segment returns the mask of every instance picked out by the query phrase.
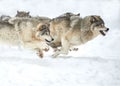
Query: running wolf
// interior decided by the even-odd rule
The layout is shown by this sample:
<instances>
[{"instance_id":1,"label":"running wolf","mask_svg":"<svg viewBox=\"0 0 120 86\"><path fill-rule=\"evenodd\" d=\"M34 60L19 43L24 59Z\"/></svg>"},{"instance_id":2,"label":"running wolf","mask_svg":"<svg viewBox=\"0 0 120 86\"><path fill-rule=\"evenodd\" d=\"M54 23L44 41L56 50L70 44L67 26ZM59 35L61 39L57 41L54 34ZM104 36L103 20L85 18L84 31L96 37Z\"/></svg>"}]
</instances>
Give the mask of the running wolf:
<instances>
[{"instance_id":1,"label":"running wolf","mask_svg":"<svg viewBox=\"0 0 120 86\"><path fill-rule=\"evenodd\" d=\"M39 56L42 57L43 57L43 50L47 51L48 49L49 51L49 46L45 43L47 42L51 42L53 40L51 36L50 37L49 25L44 23L39 22L38 20L27 18L16 18L14 19L12 18L8 21L11 23L5 22L1 22L0 25L0 42L3 43L9 44L12 45L19 45L19 44L27 48L29 48L33 50L36 50Z\"/></svg>"},{"instance_id":2,"label":"running wolf","mask_svg":"<svg viewBox=\"0 0 120 86\"><path fill-rule=\"evenodd\" d=\"M61 49L57 51L53 54L53 57L57 57L60 54L68 54L68 51L72 46L84 44L89 41L101 34L101 35L105 36L107 31L110 29L106 27L105 28L105 24L103 20L100 16L96 15L93 15L87 16L83 18L80 17L76 15L73 15L69 17L58 17L54 19L50 22L50 33L53 38L54 38L54 42L53 40L49 45L54 48L56 48L60 46L61 46Z\"/></svg>"},{"instance_id":3,"label":"running wolf","mask_svg":"<svg viewBox=\"0 0 120 86\"><path fill-rule=\"evenodd\" d=\"M72 12L69 12L65 13L57 17L52 19L50 23L50 33L51 35L54 39L55 40L51 42L53 43L47 44L50 45L54 50L55 51L59 50L58 47L61 47L61 38L63 34L63 32L67 32L65 31L69 30L71 21L76 20L74 19L79 18L80 14L81 13L76 14L70 13ZM78 50L78 48L73 48L73 50ZM65 28L67 29L64 29Z\"/></svg>"}]
</instances>

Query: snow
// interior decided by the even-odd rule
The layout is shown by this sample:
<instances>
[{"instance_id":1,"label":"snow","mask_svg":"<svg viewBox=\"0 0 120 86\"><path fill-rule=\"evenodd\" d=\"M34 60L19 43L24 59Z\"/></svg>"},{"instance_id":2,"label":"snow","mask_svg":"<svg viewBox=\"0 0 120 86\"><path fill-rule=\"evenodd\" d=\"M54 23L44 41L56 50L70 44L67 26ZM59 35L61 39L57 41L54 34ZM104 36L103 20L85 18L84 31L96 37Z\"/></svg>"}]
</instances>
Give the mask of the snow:
<instances>
[{"instance_id":1,"label":"snow","mask_svg":"<svg viewBox=\"0 0 120 86\"><path fill-rule=\"evenodd\" d=\"M100 58L98 59L97 57L95 58L84 57L72 58L65 59L63 58L54 59L48 58L42 60L36 59L22 59L14 57L10 58L11 57L5 57L7 58L2 58L1 64L0 66L1 70L0 85L3 86L44 86L81 86L119 86L120 84L120 80L119 71L120 69L118 60L105 60Z\"/></svg>"},{"instance_id":2,"label":"snow","mask_svg":"<svg viewBox=\"0 0 120 86\"><path fill-rule=\"evenodd\" d=\"M53 58L50 56L54 53L53 52L51 48L49 52L44 52L45 57L41 60L36 54L36 52L21 48L18 46L13 47L4 45L0 45L0 86L120 86L120 32L120 16L119 18L120 12L120 1L118 0L102 0L98 1L94 0L44 0L0 0L0 15L4 14L13 16L15 15L17 10L22 10L29 11L32 16L40 15L41 16L46 16L52 18L53 18L65 12L69 12L80 13L82 18L83 17L89 15L99 15L105 20L106 26L110 28L110 30L105 37L101 36L99 36L93 40L89 42L84 45L78 46L79 47L79 51L75 52L76 51L69 52L68 56L62 55L57 58Z\"/></svg>"}]
</instances>

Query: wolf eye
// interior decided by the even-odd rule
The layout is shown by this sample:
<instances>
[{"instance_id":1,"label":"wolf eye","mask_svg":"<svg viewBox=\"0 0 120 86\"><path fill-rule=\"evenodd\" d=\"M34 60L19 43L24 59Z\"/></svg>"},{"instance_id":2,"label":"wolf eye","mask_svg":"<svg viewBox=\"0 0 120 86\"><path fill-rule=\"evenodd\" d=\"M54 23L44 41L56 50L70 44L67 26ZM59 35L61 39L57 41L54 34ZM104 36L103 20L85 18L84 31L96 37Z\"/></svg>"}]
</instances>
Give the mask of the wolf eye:
<instances>
[{"instance_id":1,"label":"wolf eye","mask_svg":"<svg viewBox=\"0 0 120 86\"><path fill-rule=\"evenodd\" d=\"M42 25L42 29L45 29L46 27L46 25Z\"/></svg>"},{"instance_id":2,"label":"wolf eye","mask_svg":"<svg viewBox=\"0 0 120 86\"><path fill-rule=\"evenodd\" d=\"M44 32L40 34L42 35L41 36L45 34Z\"/></svg>"},{"instance_id":3,"label":"wolf eye","mask_svg":"<svg viewBox=\"0 0 120 86\"><path fill-rule=\"evenodd\" d=\"M101 24L102 28L104 25L105 24Z\"/></svg>"},{"instance_id":4,"label":"wolf eye","mask_svg":"<svg viewBox=\"0 0 120 86\"><path fill-rule=\"evenodd\" d=\"M49 35L48 31L47 33L46 31L46 35Z\"/></svg>"}]
</instances>

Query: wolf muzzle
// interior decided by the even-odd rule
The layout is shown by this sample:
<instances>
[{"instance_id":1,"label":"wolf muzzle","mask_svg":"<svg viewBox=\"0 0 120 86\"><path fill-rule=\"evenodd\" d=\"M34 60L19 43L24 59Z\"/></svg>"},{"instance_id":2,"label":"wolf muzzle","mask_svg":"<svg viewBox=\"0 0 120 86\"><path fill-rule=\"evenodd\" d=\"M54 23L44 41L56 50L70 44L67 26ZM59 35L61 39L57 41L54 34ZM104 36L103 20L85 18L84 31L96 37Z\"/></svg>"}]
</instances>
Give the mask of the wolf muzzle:
<instances>
[{"instance_id":1,"label":"wolf muzzle","mask_svg":"<svg viewBox=\"0 0 120 86\"><path fill-rule=\"evenodd\" d=\"M109 28L108 28L104 31L107 32L109 31Z\"/></svg>"},{"instance_id":2,"label":"wolf muzzle","mask_svg":"<svg viewBox=\"0 0 120 86\"><path fill-rule=\"evenodd\" d=\"M108 27L105 31L105 32L102 30L100 30L100 32L103 36L107 35L104 33L109 31L109 29Z\"/></svg>"},{"instance_id":3,"label":"wolf muzzle","mask_svg":"<svg viewBox=\"0 0 120 86\"><path fill-rule=\"evenodd\" d=\"M50 41L46 39L44 40L49 43L53 41L54 41L53 37L51 41Z\"/></svg>"}]
</instances>

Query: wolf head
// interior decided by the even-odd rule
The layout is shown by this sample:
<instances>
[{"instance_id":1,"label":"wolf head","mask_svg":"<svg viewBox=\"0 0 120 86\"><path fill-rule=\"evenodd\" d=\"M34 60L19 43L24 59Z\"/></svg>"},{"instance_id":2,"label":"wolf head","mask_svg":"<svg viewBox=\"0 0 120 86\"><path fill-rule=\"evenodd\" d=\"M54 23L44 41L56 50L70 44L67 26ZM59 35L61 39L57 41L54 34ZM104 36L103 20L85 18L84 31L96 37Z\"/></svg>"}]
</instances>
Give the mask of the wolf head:
<instances>
[{"instance_id":1,"label":"wolf head","mask_svg":"<svg viewBox=\"0 0 120 86\"><path fill-rule=\"evenodd\" d=\"M41 38L45 40L46 42L50 42L54 40L51 36L50 34L49 25L50 24L45 24L39 23L41 24L38 24L36 32L36 36L37 38Z\"/></svg>"},{"instance_id":2,"label":"wolf head","mask_svg":"<svg viewBox=\"0 0 120 86\"><path fill-rule=\"evenodd\" d=\"M17 13L15 17L29 17L30 19L31 15L30 17L30 12L21 11L17 11Z\"/></svg>"},{"instance_id":3,"label":"wolf head","mask_svg":"<svg viewBox=\"0 0 120 86\"><path fill-rule=\"evenodd\" d=\"M83 19L84 21L83 20L83 25L82 25L84 28L85 30L87 27L87 30L89 26L89 30L90 30L95 33L100 34L102 34L104 36L107 34L105 33L109 31L109 28L106 27L104 22L102 18L100 16L94 15L90 15L92 16L87 16Z\"/></svg>"}]
</instances>

